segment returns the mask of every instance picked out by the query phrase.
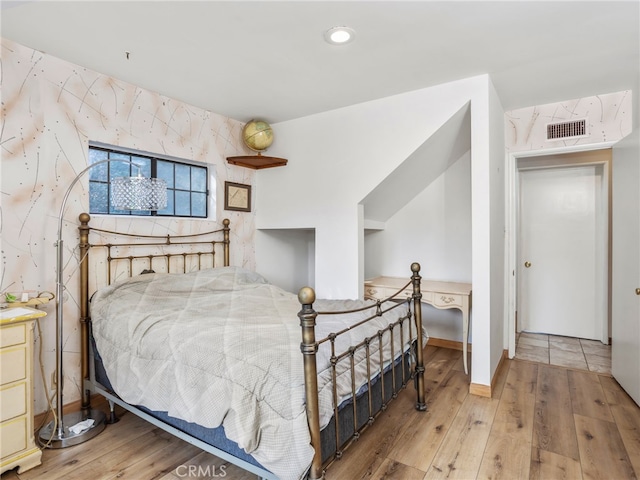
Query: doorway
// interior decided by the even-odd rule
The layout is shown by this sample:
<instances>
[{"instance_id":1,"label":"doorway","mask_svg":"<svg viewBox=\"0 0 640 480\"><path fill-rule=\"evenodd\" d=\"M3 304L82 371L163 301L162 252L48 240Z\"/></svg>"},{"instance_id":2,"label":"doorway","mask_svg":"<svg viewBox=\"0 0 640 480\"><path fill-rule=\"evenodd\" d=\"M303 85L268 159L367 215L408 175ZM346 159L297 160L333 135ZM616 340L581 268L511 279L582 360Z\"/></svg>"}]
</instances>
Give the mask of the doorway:
<instances>
[{"instance_id":1,"label":"doorway","mask_svg":"<svg viewBox=\"0 0 640 480\"><path fill-rule=\"evenodd\" d=\"M509 251L511 257L512 277L509 302L513 318L509 318L509 355L515 355L515 332L524 331L597 340L607 345L609 340L610 244L610 169L611 150L607 149L513 159L515 164L511 177L512 185L512 201L510 205L513 221L512 232L514 240Z\"/></svg>"}]
</instances>

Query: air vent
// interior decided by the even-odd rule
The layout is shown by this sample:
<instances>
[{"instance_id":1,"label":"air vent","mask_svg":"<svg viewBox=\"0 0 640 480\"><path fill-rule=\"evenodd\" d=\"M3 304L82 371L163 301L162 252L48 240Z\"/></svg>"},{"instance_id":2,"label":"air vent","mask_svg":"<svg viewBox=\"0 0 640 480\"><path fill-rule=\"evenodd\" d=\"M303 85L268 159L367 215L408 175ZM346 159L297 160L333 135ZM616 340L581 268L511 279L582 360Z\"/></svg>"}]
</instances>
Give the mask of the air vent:
<instances>
[{"instance_id":1,"label":"air vent","mask_svg":"<svg viewBox=\"0 0 640 480\"><path fill-rule=\"evenodd\" d=\"M587 123L585 118L578 120L566 122L552 123L546 125L547 133L547 140L566 139L584 137L588 136L586 128Z\"/></svg>"}]
</instances>

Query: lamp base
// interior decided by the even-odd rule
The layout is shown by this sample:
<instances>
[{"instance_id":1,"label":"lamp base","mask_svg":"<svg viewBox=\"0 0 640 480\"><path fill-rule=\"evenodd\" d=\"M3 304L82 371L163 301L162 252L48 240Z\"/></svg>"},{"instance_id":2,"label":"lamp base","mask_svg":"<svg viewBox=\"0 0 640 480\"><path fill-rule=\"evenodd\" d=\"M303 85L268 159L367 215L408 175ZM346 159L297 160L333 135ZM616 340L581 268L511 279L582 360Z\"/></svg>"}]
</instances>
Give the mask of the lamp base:
<instances>
[{"instance_id":1,"label":"lamp base","mask_svg":"<svg viewBox=\"0 0 640 480\"><path fill-rule=\"evenodd\" d=\"M102 411L93 409L88 412L75 412L63 416L64 432L57 432L55 420L50 422L39 430L38 437L40 444L48 448L52 448L56 449L70 447L84 442L94 437L104 430L105 426L106 415ZM75 433L70 431L69 427L88 419L94 419L93 425L87 429L79 433Z\"/></svg>"}]
</instances>

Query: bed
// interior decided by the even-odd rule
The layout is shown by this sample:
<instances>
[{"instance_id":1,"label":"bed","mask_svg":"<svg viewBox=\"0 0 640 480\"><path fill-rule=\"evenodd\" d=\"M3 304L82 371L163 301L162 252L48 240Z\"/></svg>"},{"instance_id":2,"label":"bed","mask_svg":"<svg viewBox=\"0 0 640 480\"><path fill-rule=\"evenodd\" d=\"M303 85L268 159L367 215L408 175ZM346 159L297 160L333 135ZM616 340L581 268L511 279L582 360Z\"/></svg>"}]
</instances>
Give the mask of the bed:
<instances>
[{"instance_id":1,"label":"bed","mask_svg":"<svg viewBox=\"0 0 640 480\"><path fill-rule=\"evenodd\" d=\"M316 299L312 287L303 287L297 295L278 288L256 273L229 265L230 221L224 220L222 229L197 235L145 237L91 228L89 214L80 214L82 372L85 382L81 408L89 410L91 394L104 395L112 405L117 404L200 448L266 479L322 478L325 470L366 429L412 379L416 385L416 409L425 411L422 351L426 335L422 325L419 265L414 263L403 289L413 284L413 294L407 298L392 297L377 301ZM90 266L100 266L101 273L90 272Z\"/></svg>"}]
</instances>

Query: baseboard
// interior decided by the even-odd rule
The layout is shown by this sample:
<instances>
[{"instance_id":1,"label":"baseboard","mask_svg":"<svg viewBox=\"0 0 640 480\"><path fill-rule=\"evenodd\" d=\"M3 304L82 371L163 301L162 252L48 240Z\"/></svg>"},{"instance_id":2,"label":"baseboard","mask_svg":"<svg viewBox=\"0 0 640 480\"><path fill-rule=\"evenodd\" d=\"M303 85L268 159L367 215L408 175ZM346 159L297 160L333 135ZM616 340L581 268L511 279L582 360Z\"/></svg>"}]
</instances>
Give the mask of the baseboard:
<instances>
[{"instance_id":1,"label":"baseboard","mask_svg":"<svg viewBox=\"0 0 640 480\"><path fill-rule=\"evenodd\" d=\"M483 397L491 398L491 386L482 384L471 383L469 387L469 393L475 395Z\"/></svg>"},{"instance_id":2,"label":"baseboard","mask_svg":"<svg viewBox=\"0 0 640 480\"><path fill-rule=\"evenodd\" d=\"M490 385L479 384L473 383L470 384L469 393L479 396L490 398L492 397L492 392L495 391L495 385L502 371L506 366L507 362L505 361L508 357L508 350L504 349L498 365L495 371Z\"/></svg>"},{"instance_id":3,"label":"baseboard","mask_svg":"<svg viewBox=\"0 0 640 480\"><path fill-rule=\"evenodd\" d=\"M450 349L462 351L463 349L463 343L461 342L444 339L429 337L427 344L427 346L432 346ZM470 353L472 350L472 345L470 342L467 346Z\"/></svg>"}]
</instances>

